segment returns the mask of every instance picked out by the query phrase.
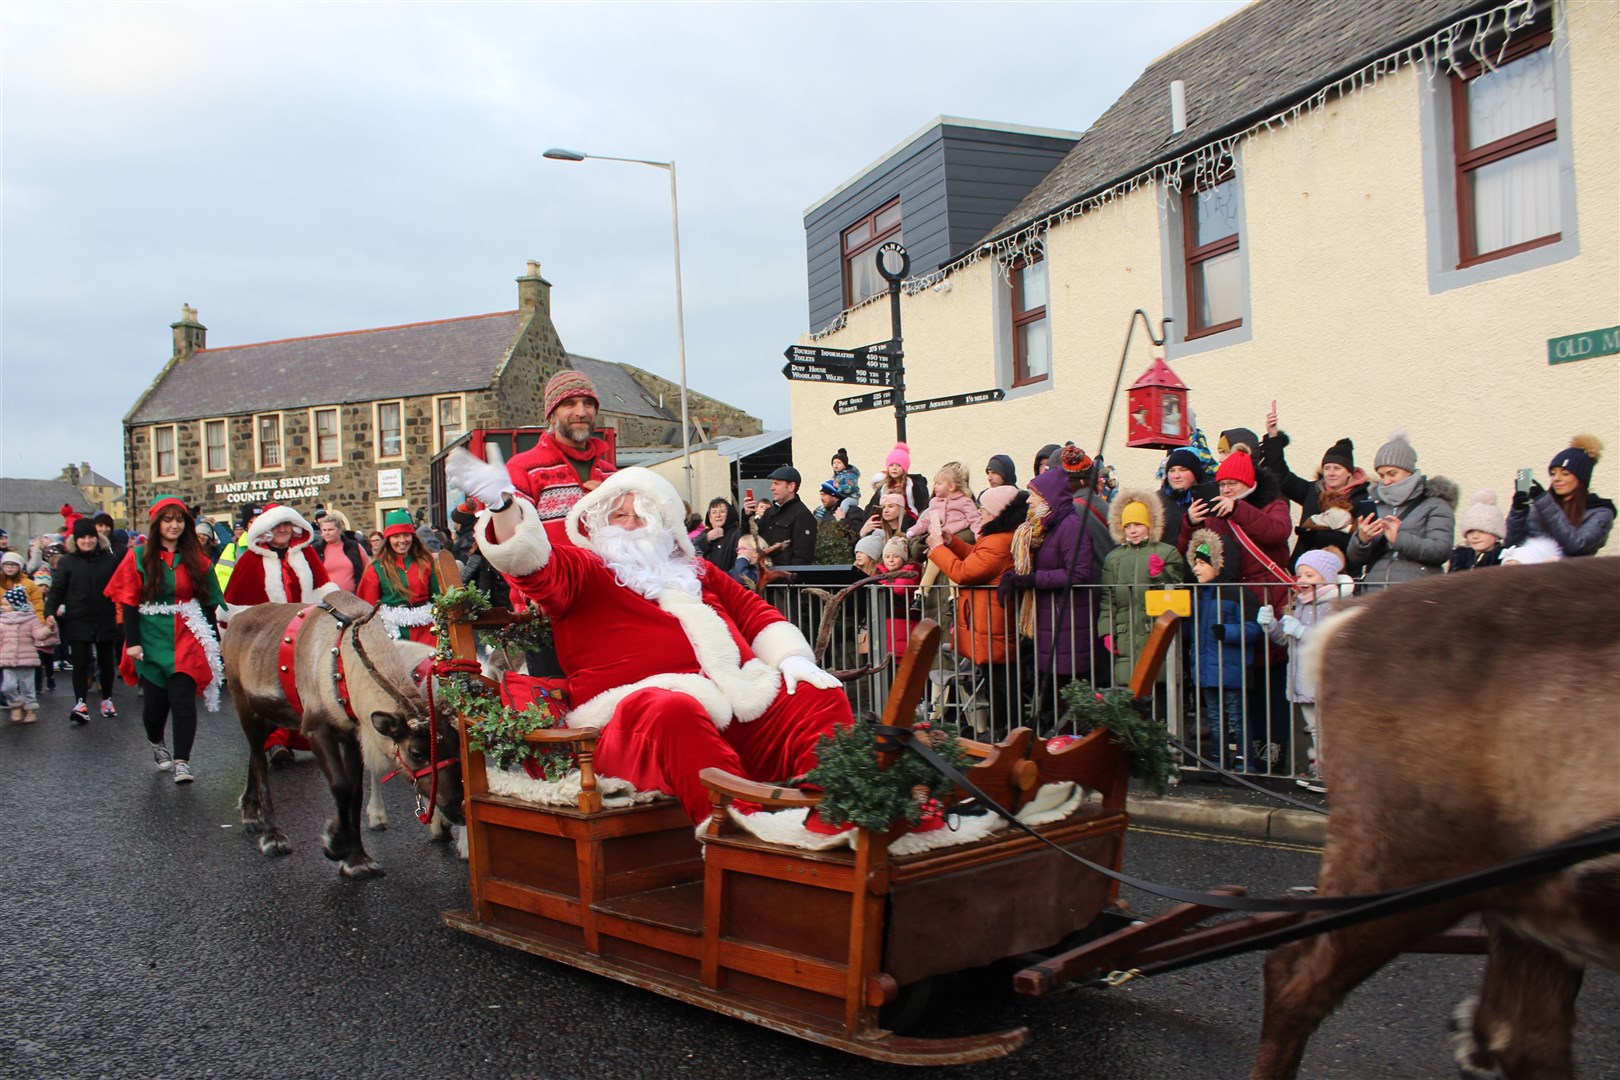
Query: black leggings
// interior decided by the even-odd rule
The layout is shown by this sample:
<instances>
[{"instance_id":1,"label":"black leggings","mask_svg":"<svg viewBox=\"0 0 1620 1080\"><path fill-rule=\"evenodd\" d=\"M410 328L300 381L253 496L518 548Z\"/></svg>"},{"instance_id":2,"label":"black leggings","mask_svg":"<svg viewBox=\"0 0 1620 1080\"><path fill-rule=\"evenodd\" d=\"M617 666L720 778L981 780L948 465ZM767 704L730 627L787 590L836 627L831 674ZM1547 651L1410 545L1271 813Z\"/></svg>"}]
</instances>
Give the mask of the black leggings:
<instances>
[{"instance_id":1,"label":"black leggings","mask_svg":"<svg viewBox=\"0 0 1620 1080\"><path fill-rule=\"evenodd\" d=\"M87 697L90 688L91 670L90 654L93 647L96 657L96 664L102 698L109 699L113 689L115 673L120 651L120 643L116 638L97 641L70 641L73 686L76 699L83 700Z\"/></svg>"},{"instance_id":2,"label":"black leggings","mask_svg":"<svg viewBox=\"0 0 1620 1080\"><path fill-rule=\"evenodd\" d=\"M143 693L143 720L149 743L158 744L163 742L166 722L171 710L174 718L173 745L174 759L189 761L197 725L197 690L195 680L189 675L173 674L169 678L167 687L159 686L142 677L140 681Z\"/></svg>"}]
</instances>

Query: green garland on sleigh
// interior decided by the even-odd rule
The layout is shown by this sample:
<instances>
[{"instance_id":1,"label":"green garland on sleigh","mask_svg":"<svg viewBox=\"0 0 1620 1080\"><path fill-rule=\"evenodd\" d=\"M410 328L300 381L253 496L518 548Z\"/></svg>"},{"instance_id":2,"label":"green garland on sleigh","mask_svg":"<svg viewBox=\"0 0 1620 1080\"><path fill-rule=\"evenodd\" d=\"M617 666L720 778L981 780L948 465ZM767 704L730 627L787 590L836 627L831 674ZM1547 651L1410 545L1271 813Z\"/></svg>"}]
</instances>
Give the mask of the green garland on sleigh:
<instances>
[{"instance_id":1,"label":"green garland on sleigh","mask_svg":"<svg viewBox=\"0 0 1620 1080\"><path fill-rule=\"evenodd\" d=\"M954 782L935 770L917 754L902 749L886 771L878 766L876 738L877 721L870 717L861 717L852 725L841 728L817 742L818 765L805 776L806 782L823 790L818 810L821 819L835 827L850 823L870 830L885 831L901 821L914 826L920 821L926 801L946 798L955 790ZM927 734L935 752L958 769L966 768L969 760L952 728L932 728L927 721L917 721L912 730Z\"/></svg>"},{"instance_id":2,"label":"green garland on sleigh","mask_svg":"<svg viewBox=\"0 0 1620 1080\"><path fill-rule=\"evenodd\" d=\"M1116 743L1129 751L1131 776L1142 781L1156 794L1165 794L1174 766L1168 742L1169 732L1163 723L1135 707L1129 689L1117 688L1099 691L1085 680L1077 680L1064 687L1059 693L1067 709L1063 718L1082 737L1100 728L1109 731Z\"/></svg>"},{"instance_id":3,"label":"green garland on sleigh","mask_svg":"<svg viewBox=\"0 0 1620 1080\"><path fill-rule=\"evenodd\" d=\"M540 700L519 711L504 703L498 689L467 673L454 672L440 678L436 699L464 719L470 749L484 755L487 764L505 771L528 760L544 780L557 782L575 767L574 753L569 748L533 745L524 741L529 732L565 726L563 710L552 702ZM466 585L442 593L434 602L434 614L438 629L438 657L450 658L449 623L475 620L492 607L488 596L474 585ZM532 620L478 634L480 641L491 648L512 648L526 652L550 644L550 623L536 611Z\"/></svg>"}]
</instances>

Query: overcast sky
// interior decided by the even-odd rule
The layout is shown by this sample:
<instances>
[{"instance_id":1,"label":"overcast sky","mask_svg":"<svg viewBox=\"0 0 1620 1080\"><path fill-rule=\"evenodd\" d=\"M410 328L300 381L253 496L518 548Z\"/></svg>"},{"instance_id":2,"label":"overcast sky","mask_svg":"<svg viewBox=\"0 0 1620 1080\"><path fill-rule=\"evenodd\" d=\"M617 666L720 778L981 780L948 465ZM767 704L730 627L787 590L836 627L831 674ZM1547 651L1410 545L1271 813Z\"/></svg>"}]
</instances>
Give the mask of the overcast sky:
<instances>
[{"instance_id":1,"label":"overcast sky","mask_svg":"<svg viewBox=\"0 0 1620 1080\"><path fill-rule=\"evenodd\" d=\"M196 306L214 347L510 310L526 259L538 259L553 287L553 316L567 349L677 377L667 174L644 166L544 161L547 147L678 162L690 385L785 428L789 410L780 352L808 328L803 210L940 114L1081 132L1161 53L1243 5L1221 3L279 4L0 4L0 65L3 69L3 359L0 363L0 475L47 478L80 460L122 483L121 418L165 362L182 302Z\"/></svg>"}]
</instances>

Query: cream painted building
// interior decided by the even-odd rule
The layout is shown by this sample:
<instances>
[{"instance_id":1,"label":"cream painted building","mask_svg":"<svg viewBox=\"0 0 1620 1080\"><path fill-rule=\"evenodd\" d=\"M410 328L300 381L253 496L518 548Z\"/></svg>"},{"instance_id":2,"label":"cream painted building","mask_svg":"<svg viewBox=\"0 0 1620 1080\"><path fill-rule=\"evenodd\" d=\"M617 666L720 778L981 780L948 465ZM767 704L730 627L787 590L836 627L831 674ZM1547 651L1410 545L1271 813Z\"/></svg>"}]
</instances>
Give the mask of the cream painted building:
<instances>
[{"instance_id":1,"label":"cream painted building","mask_svg":"<svg viewBox=\"0 0 1620 1080\"><path fill-rule=\"evenodd\" d=\"M1544 482L1548 460L1576 433L1592 432L1607 445L1591 489L1612 499L1620 494L1620 82L1620 6L1607 2L1463 4L1448 0L1380 0L1357 5L1260 0L1155 61L1020 204L967 253L936 267L914 265L902 301L908 399L1003 388L1005 401L907 417L914 471L928 474L951 458L965 462L977 481L991 453L1011 454L1023 483L1039 446L1068 439L1095 451L1132 311L1173 318L1166 349L1153 349L1137 324L1123 376L1126 387L1162 352L1185 384L1204 432L1240 426L1260 431L1275 398L1296 472L1313 477L1322 452L1340 436L1354 438L1357 464L1371 471L1375 451L1393 430L1408 431L1424 472L1457 480L1464 495L1491 486L1506 510L1517 468L1531 467ZM831 450L844 445L869 480L895 440L892 408L835 417L833 401L871 388L792 383L792 417L797 464L817 480ZM889 305L881 295L849 308L803 343L847 349L890 337ZM1124 485L1153 484L1161 452L1126 449L1123 388L1106 450ZM906 200L892 237L904 241ZM882 161L860 180L881 179Z\"/></svg>"}]
</instances>

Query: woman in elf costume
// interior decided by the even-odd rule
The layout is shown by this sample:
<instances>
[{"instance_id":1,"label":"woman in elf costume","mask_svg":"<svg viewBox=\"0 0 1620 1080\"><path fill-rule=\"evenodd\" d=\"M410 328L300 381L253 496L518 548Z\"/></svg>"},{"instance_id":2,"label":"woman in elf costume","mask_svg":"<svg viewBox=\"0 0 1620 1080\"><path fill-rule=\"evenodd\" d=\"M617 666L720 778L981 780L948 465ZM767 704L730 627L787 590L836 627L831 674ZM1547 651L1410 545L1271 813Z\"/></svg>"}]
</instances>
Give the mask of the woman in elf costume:
<instances>
[{"instance_id":1,"label":"woman in elf costume","mask_svg":"<svg viewBox=\"0 0 1620 1080\"><path fill-rule=\"evenodd\" d=\"M158 770L173 771L175 783L190 783L194 777L189 761L196 730L196 698L200 693L209 712L218 712L223 675L218 639L213 623L215 611L223 604L218 582L197 540L193 516L181 499L161 495L148 510L151 524L146 544L129 549L104 592L120 606L126 647L120 671L126 682L142 686L143 720ZM173 753L164 745L165 729L170 713L174 719Z\"/></svg>"},{"instance_id":2,"label":"woman in elf costume","mask_svg":"<svg viewBox=\"0 0 1620 1080\"><path fill-rule=\"evenodd\" d=\"M364 571L356 591L360 598L380 607L379 618L400 637L431 645L436 643L431 601L445 590L435 561L417 534L406 510L392 510L385 516L384 549Z\"/></svg>"}]
</instances>

